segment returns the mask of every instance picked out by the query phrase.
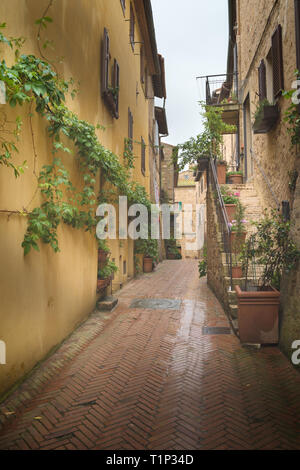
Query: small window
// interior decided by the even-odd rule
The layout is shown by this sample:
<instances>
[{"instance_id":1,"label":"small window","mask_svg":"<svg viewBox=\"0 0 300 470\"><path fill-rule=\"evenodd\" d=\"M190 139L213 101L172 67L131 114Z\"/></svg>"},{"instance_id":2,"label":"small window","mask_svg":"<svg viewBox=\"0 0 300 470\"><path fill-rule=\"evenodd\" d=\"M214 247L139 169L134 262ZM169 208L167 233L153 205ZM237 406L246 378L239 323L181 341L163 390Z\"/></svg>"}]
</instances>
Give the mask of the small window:
<instances>
[{"instance_id":1,"label":"small window","mask_svg":"<svg viewBox=\"0 0 300 470\"><path fill-rule=\"evenodd\" d=\"M146 147L145 142L142 136L141 139L141 171L144 176L145 176L145 165Z\"/></svg>"},{"instance_id":2,"label":"small window","mask_svg":"<svg viewBox=\"0 0 300 470\"><path fill-rule=\"evenodd\" d=\"M127 272L127 263L125 259L123 262L123 274L126 274Z\"/></svg>"},{"instance_id":3,"label":"small window","mask_svg":"<svg viewBox=\"0 0 300 470\"><path fill-rule=\"evenodd\" d=\"M129 34L132 50L134 50L135 40L135 19L133 7L131 2L130 7L130 30Z\"/></svg>"},{"instance_id":4,"label":"small window","mask_svg":"<svg viewBox=\"0 0 300 470\"><path fill-rule=\"evenodd\" d=\"M119 97L120 77L120 73L119 64L115 58L113 64L112 68L110 60L111 58L110 51L110 42L107 28L104 28L104 32L102 46L101 74L101 91L102 97L112 116L117 119L119 118Z\"/></svg>"}]
</instances>

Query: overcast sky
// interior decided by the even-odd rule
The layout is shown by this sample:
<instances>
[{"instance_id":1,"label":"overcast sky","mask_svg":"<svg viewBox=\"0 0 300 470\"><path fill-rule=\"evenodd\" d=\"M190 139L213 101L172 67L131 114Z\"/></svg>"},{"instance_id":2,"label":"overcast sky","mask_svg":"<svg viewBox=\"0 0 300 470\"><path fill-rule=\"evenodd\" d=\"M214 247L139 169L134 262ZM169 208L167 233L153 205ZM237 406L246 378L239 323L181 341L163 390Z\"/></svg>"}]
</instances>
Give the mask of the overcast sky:
<instances>
[{"instance_id":1,"label":"overcast sky","mask_svg":"<svg viewBox=\"0 0 300 470\"><path fill-rule=\"evenodd\" d=\"M166 142L174 145L184 142L192 136L196 136L201 130L200 107L198 103L200 96L196 81L196 76L226 73L228 38L228 0L152 0L152 5L158 50L165 58L167 93L166 107L169 133L169 137L162 139Z\"/></svg>"}]
</instances>

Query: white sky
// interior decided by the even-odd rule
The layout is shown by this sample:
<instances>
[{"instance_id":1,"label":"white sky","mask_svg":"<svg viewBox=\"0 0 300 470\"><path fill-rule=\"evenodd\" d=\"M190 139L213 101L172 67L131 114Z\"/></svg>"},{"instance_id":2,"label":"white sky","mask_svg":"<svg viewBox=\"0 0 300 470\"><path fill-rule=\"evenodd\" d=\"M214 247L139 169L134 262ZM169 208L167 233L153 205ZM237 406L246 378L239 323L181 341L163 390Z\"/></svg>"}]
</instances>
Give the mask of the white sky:
<instances>
[{"instance_id":1,"label":"white sky","mask_svg":"<svg viewBox=\"0 0 300 470\"><path fill-rule=\"evenodd\" d=\"M162 140L173 145L180 144L201 132L201 124L200 107L198 103L200 96L196 80L197 76L226 73L228 38L228 0L152 0L152 5L158 50L165 58L167 97L166 106L169 137Z\"/></svg>"}]
</instances>

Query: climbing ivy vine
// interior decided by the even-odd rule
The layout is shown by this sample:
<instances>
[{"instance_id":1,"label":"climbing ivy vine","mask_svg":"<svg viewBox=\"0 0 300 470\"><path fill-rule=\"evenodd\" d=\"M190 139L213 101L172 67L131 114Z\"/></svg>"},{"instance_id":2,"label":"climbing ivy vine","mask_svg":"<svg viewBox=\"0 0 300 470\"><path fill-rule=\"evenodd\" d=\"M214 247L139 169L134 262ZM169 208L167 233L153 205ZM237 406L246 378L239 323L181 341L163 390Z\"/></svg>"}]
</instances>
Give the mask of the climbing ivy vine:
<instances>
[{"instance_id":1,"label":"climbing ivy vine","mask_svg":"<svg viewBox=\"0 0 300 470\"><path fill-rule=\"evenodd\" d=\"M130 179L130 170L133 166L133 156L125 146L127 164L122 166L117 155L106 148L99 142L96 131L100 126L95 126L81 119L66 106L67 93L75 94L77 90L71 89L73 81L62 80L47 61L32 54L27 55L17 52L15 63L9 67L3 59L0 65L0 80L5 83L7 101L11 107L21 106L27 103L48 123L47 130L52 143L53 164L43 166L36 182L41 195L42 204L27 214L28 225L22 245L26 255L32 248L39 251L38 241L49 244L55 252L59 251L57 231L61 221L75 228L83 228L87 231L92 231L96 224L95 203L109 200L114 201L119 194L126 195L129 203L139 202L150 208L150 202L145 188ZM63 152L72 155L75 150L82 178L82 184L79 191L72 183L68 172L57 154ZM13 168L17 177L23 170L23 167L14 166L12 162L12 153L18 150L14 142L2 141L3 155L0 156L0 163ZM95 191L96 179L100 169L103 180L107 182L109 187L102 189L97 198ZM0 42L12 48L20 46L22 40L8 39L1 33ZM44 27L51 21L50 17L44 17L36 23ZM17 135L20 131L21 121L17 120ZM66 139L70 142L69 146L65 145ZM4 22L0 28L6 27ZM29 117L33 115L30 110Z\"/></svg>"}]
</instances>

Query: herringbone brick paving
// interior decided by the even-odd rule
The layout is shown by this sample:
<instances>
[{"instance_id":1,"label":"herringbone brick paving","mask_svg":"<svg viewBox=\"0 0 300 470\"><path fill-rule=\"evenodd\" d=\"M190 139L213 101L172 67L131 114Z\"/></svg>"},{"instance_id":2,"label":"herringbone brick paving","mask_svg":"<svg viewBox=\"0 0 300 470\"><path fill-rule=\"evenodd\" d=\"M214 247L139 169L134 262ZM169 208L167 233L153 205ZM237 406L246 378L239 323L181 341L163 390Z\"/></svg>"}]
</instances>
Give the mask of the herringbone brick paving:
<instances>
[{"instance_id":1,"label":"herringbone brick paving","mask_svg":"<svg viewBox=\"0 0 300 470\"><path fill-rule=\"evenodd\" d=\"M264 348L258 351L242 348L235 335L202 335L202 326L229 326L225 314L204 280L199 281L196 261L164 261L155 272L130 282L120 293L118 306L110 319L95 313L16 391L0 407L0 449L148 449L152 450L237 449L300 449L300 375L276 347ZM181 305L179 310L130 309L131 300L142 297L180 299Z\"/></svg>"}]
</instances>

